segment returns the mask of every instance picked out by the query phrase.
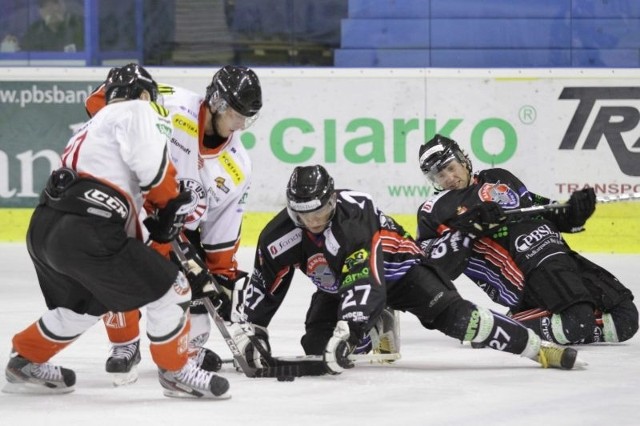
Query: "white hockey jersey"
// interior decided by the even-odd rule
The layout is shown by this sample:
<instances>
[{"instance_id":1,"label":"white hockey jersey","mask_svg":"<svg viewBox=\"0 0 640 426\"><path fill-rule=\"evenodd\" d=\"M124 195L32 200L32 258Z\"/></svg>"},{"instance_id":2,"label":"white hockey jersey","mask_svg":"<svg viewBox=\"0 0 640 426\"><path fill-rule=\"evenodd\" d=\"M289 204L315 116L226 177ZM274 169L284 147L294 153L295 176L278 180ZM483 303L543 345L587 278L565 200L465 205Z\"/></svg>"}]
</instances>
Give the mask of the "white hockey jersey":
<instances>
[{"instance_id":1,"label":"white hockey jersey","mask_svg":"<svg viewBox=\"0 0 640 426\"><path fill-rule=\"evenodd\" d=\"M211 272L234 277L237 270L237 261L235 255L239 246L240 232L247 195L250 186L252 166L250 158L240 140L238 134L232 134L225 143L215 149L209 149L203 145L205 108L204 97L182 88L161 84L159 90L163 97L163 106L169 110L173 127L173 133L170 139L169 147L171 158L175 164L181 186L190 188L195 195L185 228L191 230L200 229L201 241L207 255L207 266ZM84 103L88 113L91 117L104 106L104 84L91 94ZM169 249L158 248L162 252Z\"/></svg>"},{"instance_id":2,"label":"white hockey jersey","mask_svg":"<svg viewBox=\"0 0 640 426\"><path fill-rule=\"evenodd\" d=\"M215 149L208 148L203 145L205 109L204 97L184 89L166 85L160 85L165 107L169 110L174 129L169 144L170 156L178 171L178 177L181 187L189 188L195 195L191 211L188 217L185 227L191 230L200 229L201 241L207 255L207 265L212 272L234 277L237 269L237 262L235 255L239 244L241 227L246 200L250 184L252 167L250 158L237 133L233 133L225 143Z\"/></svg>"},{"instance_id":3,"label":"white hockey jersey","mask_svg":"<svg viewBox=\"0 0 640 426\"><path fill-rule=\"evenodd\" d=\"M76 171L82 176L90 176L117 190L129 200L130 208L127 224L127 234L132 237L141 237L141 228L138 218L144 202L148 201L152 206L163 207L171 199L178 195L178 191L175 178L176 171L169 159L167 142L172 130L167 110L151 102L139 100L131 100L111 104L103 108L90 120L83 125L69 141L61 157L62 165Z\"/></svg>"}]
</instances>

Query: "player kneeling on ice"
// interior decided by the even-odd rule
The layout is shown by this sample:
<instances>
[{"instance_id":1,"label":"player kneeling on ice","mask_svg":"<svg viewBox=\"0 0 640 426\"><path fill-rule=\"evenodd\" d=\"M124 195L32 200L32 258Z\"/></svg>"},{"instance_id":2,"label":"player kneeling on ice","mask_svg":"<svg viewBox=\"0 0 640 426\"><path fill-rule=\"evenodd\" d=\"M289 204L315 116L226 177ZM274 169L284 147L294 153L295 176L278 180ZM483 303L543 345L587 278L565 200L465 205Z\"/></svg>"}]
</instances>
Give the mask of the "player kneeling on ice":
<instances>
[{"instance_id":1,"label":"player kneeling on ice","mask_svg":"<svg viewBox=\"0 0 640 426\"><path fill-rule=\"evenodd\" d=\"M573 349L542 341L535 333L513 320L463 299L447 277L429 263L417 244L393 219L380 211L368 194L344 189L335 190L333 179L321 165L295 167L287 186L287 207L268 223L260 234L252 279L246 297L245 311L249 320L264 330L282 302L289 287L294 270L298 268L310 277L319 290L314 294L305 324L307 331L301 342L307 353L322 353L327 372L337 374L354 365L349 357L371 329L375 326L386 307L415 314L425 328L438 330L456 339L484 344L494 349L527 357L546 367L572 369L576 363L577 352Z\"/></svg>"},{"instance_id":2,"label":"player kneeling on ice","mask_svg":"<svg viewBox=\"0 0 640 426\"><path fill-rule=\"evenodd\" d=\"M595 209L596 199L594 189L588 188L572 193L566 208L551 209L532 216L519 213L506 216L511 209L551 204L551 200L529 192L524 184L509 171L496 168L483 170L472 175L472 162L455 141L439 134L419 148L419 162L422 171L434 186L442 191L425 201L418 211L418 242L432 262L440 267L453 280L463 273L485 291L496 302L509 308L512 317L531 329L544 339L561 344L605 342L622 342L634 336L638 329L638 311L633 302L632 292L607 271L573 251L562 237L561 232L579 232Z\"/></svg>"},{"instance_id":3,"label":"player kneeling on ice","mask_svg":"<svg viewBox=\"0 0 640 426\"><path fill-rule=\"evenodd\" d=\"M191 200L191 191L179 192L175 168L168 155L167 141L172 128L165 109L154 102L158 92L157 84L143 67L127 66L118 70L105 88L107 105L81 128L68 143L62 155L62 168L52 173L32 217L27 234L27 244L48 309L38 320L12 338L13 349L5 371L7 382L3 390L10 393L66 393L74 390L76 376L72 370L51 364L49 360L97 322L109 310L119 312L145 307L151 356L158 367L159 380L166 396L202 398L229 398L227 380L201 368L188 358L187 347L190 320L187 310L191 297L188 281L177 266L141 241L141 224L137 221L144 202L153 212L145 222L153 240L162 243L170 242L181 232Z\"/></svg>"}]
</instances>

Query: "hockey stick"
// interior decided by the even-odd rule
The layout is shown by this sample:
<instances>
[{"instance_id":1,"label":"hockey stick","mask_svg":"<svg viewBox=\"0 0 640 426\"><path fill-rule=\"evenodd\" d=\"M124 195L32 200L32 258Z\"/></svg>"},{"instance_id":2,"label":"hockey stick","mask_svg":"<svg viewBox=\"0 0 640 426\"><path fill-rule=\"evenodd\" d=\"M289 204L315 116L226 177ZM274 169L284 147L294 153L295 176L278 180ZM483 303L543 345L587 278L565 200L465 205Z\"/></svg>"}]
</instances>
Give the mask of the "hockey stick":
<instances>
[{"instance_id":1,"label":"hockey stick","mask_svg":"<svg viewBox=\"0 0 640 426\"><path fill-rule=\"evenodd\" d=\"M234 360L246 376L251 378L260 377L275 377L279 379L283 378L289 380L294 377L323 375L327 373L325 365L322 360L298 360L294 361L280 360L275 358L264 348L260 342L254 335L247 333L245 335L260 354L266 365L266 367L257 368L250 365L244 355L238 348L234 339L231 335L225 321L218 312L217 308L209 297L204 297L200 299L222 335L232 354ZM189 270L188 260L182 251L177 241L173 240L171 243L172 248L182 267L185 272ZM223 291L213 276L209 275L209 281L219 293Z\"/></svg>"},{"instance_id":2,"label":"hockey stick","mask_svg":"<svg viewBox=\"0 0 640 426\"><path fill-rule=\"evenodd\" d=\"M209 297L204 297L200 299L222 335L232 354L233 358L247 377L256 377L256 372L258 369L249 365L246 359L238 348L225 323L224 319L221 317L213 303ZM171 245L174 252L180 263L182 268L185 272L189 270L188 261L177 241L178 240L171 240ZM214 286L217 284L211 276L210 281ZM215 291L221 291L218 287Z\"/></svg>"},{"instance_id":3,"label":"hockey stick","mask_svg":"<svg viewBox=\"0 0 640 426\"><path fill-rule=\"evenodd\" d=\"M401 358L401 354L396 352L397 353L386 353L364 354L352 354L348 356L349 360L357 364L372 363L390 363ZM273 357L275 362L289 362L312 361L322 361L323 357L320 355L303 355L301 356L289 356ZM232 363L234 359L223 359L222 363Z\"/></svg>"},{"instance_id":4,"label":"hockey stick","mask_svg":"<svg viewBox=\"0 0 640 426\"><path fill-rule=\"evenodd\" d=\"M544 211L562 209L570 206L568 203L556 203L552 204L540 205L516 209L505 210L504 215L530 214ZM637 193L624 194L612 196L597 197L597 203L602 204L619 202L640 200L640 192L635 192Z\"/></svg>"}]
</instances>

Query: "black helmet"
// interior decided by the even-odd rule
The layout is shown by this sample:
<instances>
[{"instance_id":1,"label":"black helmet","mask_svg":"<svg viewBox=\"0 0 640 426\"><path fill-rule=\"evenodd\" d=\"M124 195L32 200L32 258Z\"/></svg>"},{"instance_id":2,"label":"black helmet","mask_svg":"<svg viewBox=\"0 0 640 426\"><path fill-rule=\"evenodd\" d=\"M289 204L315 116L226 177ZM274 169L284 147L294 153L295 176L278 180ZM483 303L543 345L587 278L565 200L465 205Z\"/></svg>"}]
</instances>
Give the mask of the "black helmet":
<instances>
[{"instance_id":1,"label":"black helmet","mask_svg":"<svg viewBox=\"0 0 640 426\"><path fill-rule=\"evenodd\" d=\"M419 162L421 171L431 182L435 183L434 176L448 164L455 159L461 164L465 166L470 174L472 171L472 166L471 161L455 141L441 135L437 134L426 143L420 146L419 151Z\"/></svg>"},{"instance_id":2,"label":"black helmet","mask_svg":"<svg viewBox=\"0 0 640 426\"><path fill-rule=\"evenodd\" d=\"M336 198L334 191L334 182L332 177L328 173L325 168L320 165L312 166L300 166L295 168L289 180L286 193L287 199L287 208L289 215L296 225L301 227L305 227L304 223L301 219L301 215L322 210L327 212L327 224L332 218L335 212Z\"/></svg>"},{"instance_id":3,"label":"black helmet","mask_svg":"<svg viewBox=\"0 0 640 426\"><path fill-rule=\"evenodd\" d=\"M255 72L248 68L244 67L227 65L217 71L213 77L211 84L207 87L205 99L210 105L220 112L224 112L227 105L245 117L252 117L256 116L262 106L262 98L260 82Z\"/></svg>"},{"instance_id":4,"label":"black helmet","mask_svg":"<svg viewBox=\"0 0 640 426\"><path fill-rule=\"evenodd\" d=\"M141 66L133 62L122 67L111 69L105 82L105 96L107 104L115 98L130 99L138 99L144 89L148 91L151 97L151 101L156 101L158 96L158 86L149 73Z\"/></svg>"}]
</instances>

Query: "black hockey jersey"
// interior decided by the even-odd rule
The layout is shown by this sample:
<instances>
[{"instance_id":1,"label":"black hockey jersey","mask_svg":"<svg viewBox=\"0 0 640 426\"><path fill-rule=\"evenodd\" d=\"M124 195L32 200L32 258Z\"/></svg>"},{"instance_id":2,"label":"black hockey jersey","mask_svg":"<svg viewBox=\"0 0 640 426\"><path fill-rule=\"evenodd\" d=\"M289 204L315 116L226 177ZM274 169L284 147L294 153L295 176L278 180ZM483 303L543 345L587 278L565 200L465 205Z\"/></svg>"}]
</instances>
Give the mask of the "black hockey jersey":
<instances>
[{"instance_id":1,"label":"black hockey jersey","mask_svg":"<svg viewBox=\"0 0 640 426\"><path fill-rule=\"evenodd\" d=\"M564 242L556 224L542 216L519 218L496 231L491 237L484 237L474 240L468 247L464 274L477 284L495 302L513 308L518 306L522 298L526 274L534 268L542 258L569 251ZM474 175L472 184L464 189L443 191L426 200L418 210L418 231L417 240L424 249L429 246L428 241L436 239L450 231L446 224L456 214L482 202L491 201L498 203L505 210L527 207L534 205L551 203L549 199L530 193L524 184L515 176L507 170L496 168L482 171ZM446 261L451 261L443 252L448 248L444 248L435 254ZM438 259L434 259L434 264L439 265Z\"/></svg>"},{"instance_id":2,"label":"black hockey jersey","mask_svg":"<svg viewBox=\"0 0 640 426\"><path fill-rule=\"evenodd\" d=\"M342 300L336 319L356 324L363 331L367 331L385 306L387 286L391 286L402 277L412 266L424 261L424 255L410 235L390 217L386 216L376 207L368 194L347 190L337 190L336 212L327 229L321 234L313 234L296 226L284 208L265 228L259 238L254 268L246 298L245 311L250 322L266 327L281 304L291 284L295 269L302 271L320 291L334 294Z\"/></svg>"}]
</instances>

